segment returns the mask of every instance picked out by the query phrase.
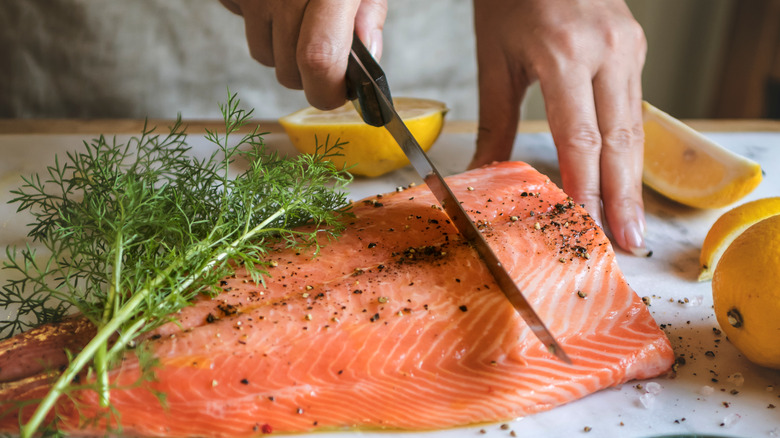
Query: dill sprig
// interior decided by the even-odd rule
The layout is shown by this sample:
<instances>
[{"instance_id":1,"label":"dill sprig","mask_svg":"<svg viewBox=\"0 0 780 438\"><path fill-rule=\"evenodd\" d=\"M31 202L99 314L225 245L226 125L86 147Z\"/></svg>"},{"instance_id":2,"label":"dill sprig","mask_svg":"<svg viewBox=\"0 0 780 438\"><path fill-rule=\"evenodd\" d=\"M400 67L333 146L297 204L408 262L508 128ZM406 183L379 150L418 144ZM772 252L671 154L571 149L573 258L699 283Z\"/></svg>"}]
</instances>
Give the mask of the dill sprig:
<instances>
[{"instance_id":1,"label":"dill sprig","mask_svg":"<svg viewBox=\"0 0 780 438\"><path fill-rule=\"evenodd\" d=\"M92 375L103 406L111 405L108 372L137 336L172 320L176 311L190 304L198 294L217 295L219 280L229 274L236 264L244 265L254 280L260 283L265 272L263 257L274 244L318 248L320 236L335 237L343 227L340 221L348 206L343 188L352 178L344 169L337 169L327 158L337 153L341 144L317 146L317 153L288 159L266 149L257 127L236 141L230 137L250 121L252 112L240 109L236 95L228 93L227 103L220 106L225 121L225 134L207 130L206 138L217 147L211 156L201 160L190 155L185 130L179 117L166 136L145 125L141 135L124 144L99 136L79 152L73 152L47 169L47 174L27 177L11 202L35 217L28 235L34 243L21 249L7 248L5 268L19 273L3 287L0 307L18 308L16 315L0 323L0 337L10 337L16 332L80 312L98 328L94 338L70 361L21 432L24 437L32 436L61 395L71 392L73 379L85 371ZM232 162L243 159L247 170L231 177ZM46 255L40 256L34 247L44 246ZM300 225L315 224L302 230Z\"/></svg>"}]
</instances>

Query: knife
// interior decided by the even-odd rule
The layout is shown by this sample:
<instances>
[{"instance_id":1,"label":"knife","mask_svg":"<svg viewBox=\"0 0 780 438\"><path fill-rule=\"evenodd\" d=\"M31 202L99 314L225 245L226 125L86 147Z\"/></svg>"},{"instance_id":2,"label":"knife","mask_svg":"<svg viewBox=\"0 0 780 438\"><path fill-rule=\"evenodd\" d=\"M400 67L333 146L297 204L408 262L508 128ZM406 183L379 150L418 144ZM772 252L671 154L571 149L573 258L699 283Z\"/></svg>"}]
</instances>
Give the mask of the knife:
<instances>
[{"instance_id":1,"label":"knife","mask_svg":"<svg viewBox=\"0 0 780 438\"><path fill-rule=\"evenodd\" d=\"M533 309L466 212L434 165L419 145L394 109L386 77L382 69L356 35L354 34L347 69L348 97L353 103L365 122L373 126L384 126L397 142L415 169L435 196L445 212L462 236L475 248L504 294L538 339L547 347L548 351L567 364L572 364L571 360Z\"/></svg>"}]
</instances>

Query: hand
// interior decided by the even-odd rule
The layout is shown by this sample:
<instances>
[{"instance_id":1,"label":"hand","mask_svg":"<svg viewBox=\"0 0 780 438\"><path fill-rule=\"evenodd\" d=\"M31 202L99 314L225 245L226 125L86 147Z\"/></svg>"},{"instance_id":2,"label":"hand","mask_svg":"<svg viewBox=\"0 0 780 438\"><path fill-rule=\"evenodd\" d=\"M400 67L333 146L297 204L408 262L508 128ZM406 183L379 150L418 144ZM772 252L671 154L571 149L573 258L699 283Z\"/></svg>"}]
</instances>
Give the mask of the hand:
<instances>
[{"instance_id":1,"label":"hand","mask_svg":"<svg viewBox=\"0 0 780 438\"><path fill-rule=\"evenodd\" d=\"M642 30L622 0L474 0L480 103L477 149L470 166L475 167L497 160L509 159L519 117L519 106L528 87L536 80L540 82L551 132L557 148L564 190L579 203L583 203L596 221L602 224L602 210L618 246L639 255L648 255L644 239L645 224L641 182L643 147L641 72L646 54L646 41Z\"/></svg>"},{"instance_id":2,"label":"hand","mask_svg":"<svg viewBox=\"0 0 780 438\"><path fill-rule=\"evenodd\" d=\"M361 40L378 59L382 54L382 31L387 10L386 0L220 0L223 5L233 12L244 17L248 45L251 56L262 64L276 69L277 80L284 86L293 89L303 89L310 104L322 110L337 108L346 101L345 75L354 29Z\"/></svg>"}]
</instances>

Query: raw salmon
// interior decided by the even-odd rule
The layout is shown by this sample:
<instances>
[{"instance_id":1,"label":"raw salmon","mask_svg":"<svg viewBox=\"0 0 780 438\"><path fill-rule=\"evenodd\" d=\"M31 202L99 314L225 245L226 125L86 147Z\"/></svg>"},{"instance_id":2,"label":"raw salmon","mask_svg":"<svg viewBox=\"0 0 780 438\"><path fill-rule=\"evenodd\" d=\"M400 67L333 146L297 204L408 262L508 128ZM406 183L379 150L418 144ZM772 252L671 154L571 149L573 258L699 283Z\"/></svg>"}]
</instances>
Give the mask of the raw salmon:
<instances>
[{"instance_id":1,"label":"raw salmon","mask_svg":"<svg viewBox=\"0 0 780 438\"><path fill-rule=\"evenodd\" d=\"M463 242L424 185L355 202L354 217L344 235L323 247L318 255L282 250L273 253L265 287L253 283L242 269L222 282L224 292L214 299L202 299L176 316L180 324L164 325L146 339L159 360L155 382L138 382L141 370L132 352L112 374L112 382L124 388L111 391L112 406L121 416L122 433L137 436L247 436L265 432L297 432L354 428L422 430L512 419L548 409L629 380L654 377L669 370L674 358L670 343L618 269L611 244L587 213L547 178L522 162L496 164L447 178L449 183L523 292L573 360L572 366L558 360L537 340L494 283L474 249ZM46 375L18 376L0 386L1 408L9 412L0 423L0 431L14 431L18 426L16 402L39 396L48 386ZM79 410L64 398L58 406L59 428L83 434L101 434L106 422L84 423L83 419L100 413L94 391L74 394ZM156 397L155 391L165 393L165 408ZM0 348L14 350L8 340Z\"/></svg>"}]
</instances>

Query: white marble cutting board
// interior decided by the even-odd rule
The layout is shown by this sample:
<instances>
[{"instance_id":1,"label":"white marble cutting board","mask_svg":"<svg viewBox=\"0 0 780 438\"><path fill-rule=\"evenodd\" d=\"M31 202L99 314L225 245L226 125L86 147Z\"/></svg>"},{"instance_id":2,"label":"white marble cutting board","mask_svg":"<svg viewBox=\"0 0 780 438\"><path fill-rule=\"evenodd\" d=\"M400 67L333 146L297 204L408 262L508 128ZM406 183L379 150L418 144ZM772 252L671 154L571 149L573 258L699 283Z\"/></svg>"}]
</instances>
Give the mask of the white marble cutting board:
<instances>
[{"instance_id":1,"label":"white marble cutting board","mask_svg":"<svg viewBox=\"0 0 780 438\"><path fill-rule=\"evenodd\" d=\"M653 251L652 258L638 258L618 252L619 263L629 283L640 296L651 297L650 311L668 335L677 354L686 358L675 378L663 377L650 380L660 385L660 394L639 398L647 391L636 389L637 383L647 387L648 381L629 383L617 388L605 390L552 410L503 424L491 424L449 430L399 434L408 438L445 438L466 436L563 438L568 437L652 437L665 435L704 434L733 437L780 437L780 372L755 366L745 360L725 338L714 333L717 323L713 314L710 284L696 282L700 245L710 226L724 210L696 210L679 205L647 190L645 200L648 216L648 245ZM15 214L15 206L8 206L9 190L20 185L20 174L45 171L45 166L52 163L54 154L81 148L81 142L92 137L83 135L0 135L0 246L23 243L28 218ZM766 174L762 184L740 203L759 198L780 195L780 133L711 133L709 137L729 148L760 162ZM555 151L549 134L520 134L516 141L513 159L526 161L560 184ZM444 174L456 173L464 169L473 151L474 134L444 134L430 152L432 159ZM410 167L376 179L357 178L349 187L352 199L394 190L398 186L420 181ZM269 134L265 143L286 152L293 151L284 134ZM387 437L389 433L371 432L319 433L313 436L322 438L346 435L352 437ZM189 137L195 153L206 153L211 146L193 131ZM714 358L704 354L706 350L714 352Z\"/></svg>"}]
</instances>

